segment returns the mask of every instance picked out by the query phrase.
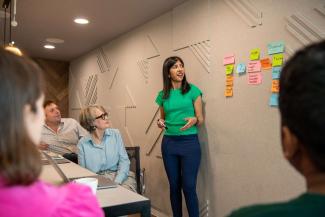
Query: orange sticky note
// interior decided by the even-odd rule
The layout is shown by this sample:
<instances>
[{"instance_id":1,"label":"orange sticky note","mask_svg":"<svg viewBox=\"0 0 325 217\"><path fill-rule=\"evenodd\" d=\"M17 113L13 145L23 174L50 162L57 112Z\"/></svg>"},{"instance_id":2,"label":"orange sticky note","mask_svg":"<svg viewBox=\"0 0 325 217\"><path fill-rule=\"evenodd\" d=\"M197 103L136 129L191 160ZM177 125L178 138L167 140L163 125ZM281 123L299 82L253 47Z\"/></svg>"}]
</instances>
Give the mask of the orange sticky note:
<instances>
[{"instance_id":1,"label":"orange sticky note","mask_svg":"<svg viewBox=\"0 0 325 217\"><path fill-rule=\"evenodd\" d=\"M272 88L271 89L272 93L278 93L279 91L279 80L272 80Z\"/></svg>"},{"instance_id":2,"label":"orange sticky note","mask_svg":"<svg viewBox=\"0 0 325 217\"><path fill-rule=\"evenodd\" d=\"M226 82L229 81L233 81L234 80L234 76L226 76Z\"/></svg>"},{"instance_id":3,"label":"orange sticky note","mask_svg":"<svg viewBox=\"0 0 325 217\"><path fill-rule=\"evenodd\" d=\"M226 87L225 92L226 93L224 93L226 97L230 97L233 96L233 91L232 87Z\"/></svg>"},{"instance_id":4,"label":"orange sticky note","mask_svg":"<svg viewBox=\"0 0 325 217\"><path fill-rule=\"evenodd\" d=\"M271 63L270 58L264 58L260 60L262 69L264 70L271 69L272 68L272 64Z\"/></svg>"},{"instance_id":5,"label":"orange sticky note","mask_svg":"<svg viewBox=\"0 0 325 217\"><path fill-rule=\"evenodd\" d=\"M229 80L231 81L226 81L226 86L233 86L233 80Z\"/></svg>"}]
</instances>

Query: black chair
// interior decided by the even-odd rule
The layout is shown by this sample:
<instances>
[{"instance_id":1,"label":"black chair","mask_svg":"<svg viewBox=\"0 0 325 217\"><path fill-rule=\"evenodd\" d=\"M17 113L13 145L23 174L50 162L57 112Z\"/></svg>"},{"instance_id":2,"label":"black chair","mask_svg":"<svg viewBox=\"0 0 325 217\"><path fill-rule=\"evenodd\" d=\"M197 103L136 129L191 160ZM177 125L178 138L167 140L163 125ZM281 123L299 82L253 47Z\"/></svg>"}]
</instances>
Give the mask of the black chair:
<instances>
[{"instance_id":1,"label":"black chair","mask_svg":"<svg viewBox=\"0 0 325 217\"><path fill-rule=\"evenodd\" d=\"M134 172L136 177L137 189L137 193L142 194L144 194L145 189L144 180L144 172L145 172L144 168L142 169L141 170L140 163L140 148L139 146L136 146L132 147L125 147L130 161L130 171Z\"/></svg>"}]
</instances>

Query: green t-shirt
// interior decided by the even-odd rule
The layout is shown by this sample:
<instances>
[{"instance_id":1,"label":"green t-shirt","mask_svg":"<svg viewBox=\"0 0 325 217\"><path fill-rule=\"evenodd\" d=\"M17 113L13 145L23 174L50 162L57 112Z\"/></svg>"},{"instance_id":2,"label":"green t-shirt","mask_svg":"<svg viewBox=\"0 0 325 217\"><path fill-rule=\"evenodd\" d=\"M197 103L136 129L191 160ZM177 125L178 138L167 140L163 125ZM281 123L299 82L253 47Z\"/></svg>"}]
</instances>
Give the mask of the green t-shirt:
<instances>
[{"instance_id":1,"label":"green t-shirt","mask_svg":"<svg viewBox=\"0 0 325 217\"><path fill-rule=\"evenodd\" d=\"M194 85L190 83L190 89L184 96L181 92L181 89L171 89L169 97L167 99L163 99L163 91L159 92L155 100L158 105L164 107L165 117L165 123L168 128L165 132L165 135L186 135L197 134L197 129L196 125L195 125L184 131L181 131L180 128L184 126L187 122L184 118L191 117L195 117L194 104L193 104L197 97L203 95L200 89Z\"/></svg>"},{"instance_id":2,"label":"green t-shirt","mask_svg":"<svg viewBox=\"0 0 325 217\"><path fill-rule=\"evenodd\" d=\"M325 217L325 195L317 194L305 193L297 198L287 202L270 204L262 205L256 205L243 208L233 212L229 217Z\"/></svg>"}]
</instances>

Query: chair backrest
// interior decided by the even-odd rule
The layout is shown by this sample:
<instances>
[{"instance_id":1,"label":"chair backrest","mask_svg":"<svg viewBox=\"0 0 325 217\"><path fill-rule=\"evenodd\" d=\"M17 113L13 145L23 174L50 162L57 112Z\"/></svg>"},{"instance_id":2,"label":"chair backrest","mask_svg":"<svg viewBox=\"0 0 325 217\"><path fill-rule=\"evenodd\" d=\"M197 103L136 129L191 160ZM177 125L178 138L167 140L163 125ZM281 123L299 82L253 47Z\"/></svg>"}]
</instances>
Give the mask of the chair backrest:
<instances>
[{"instance_id":1,"label":"chair backrest","mask_svg":"<svg viewBox=\"0 0 325 217\"><path fill-rule=\"evenodd\" d=\"M139 146L135 146L133 147L125 147L130 161L130 171L132 171L134 172L136 176L137 187L137 191L140 195L142 193L141 182L140 178L141 174L140 159L140 148Z\"/></svg>"}]
</instances>

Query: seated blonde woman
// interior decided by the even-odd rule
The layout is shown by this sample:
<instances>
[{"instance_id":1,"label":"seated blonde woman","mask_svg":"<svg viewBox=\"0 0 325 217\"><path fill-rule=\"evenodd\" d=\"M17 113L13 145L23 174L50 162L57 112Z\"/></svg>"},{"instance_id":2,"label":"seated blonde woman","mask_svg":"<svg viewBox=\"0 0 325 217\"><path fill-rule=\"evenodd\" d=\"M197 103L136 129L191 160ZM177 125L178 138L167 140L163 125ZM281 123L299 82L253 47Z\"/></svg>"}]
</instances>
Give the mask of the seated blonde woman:
<instances>
[{"instance_id":1,"label":"seated blonde woman","mask_svg":"<svg viewBox=\"0 0 325 217\"><path fill-rule=\"evenodd\" d=\"M136 182L133 173L129 171L130 163L121 135L118 129L114 129L110 128L110 123L108 119L108 114L102 106L96 105L92 105L82 110L80 116L80 123L90 134L81 139L78 144L78 161L80 165L98 174L102 175L131 190L136 192Z\"/></svg>"}]
</instances>

